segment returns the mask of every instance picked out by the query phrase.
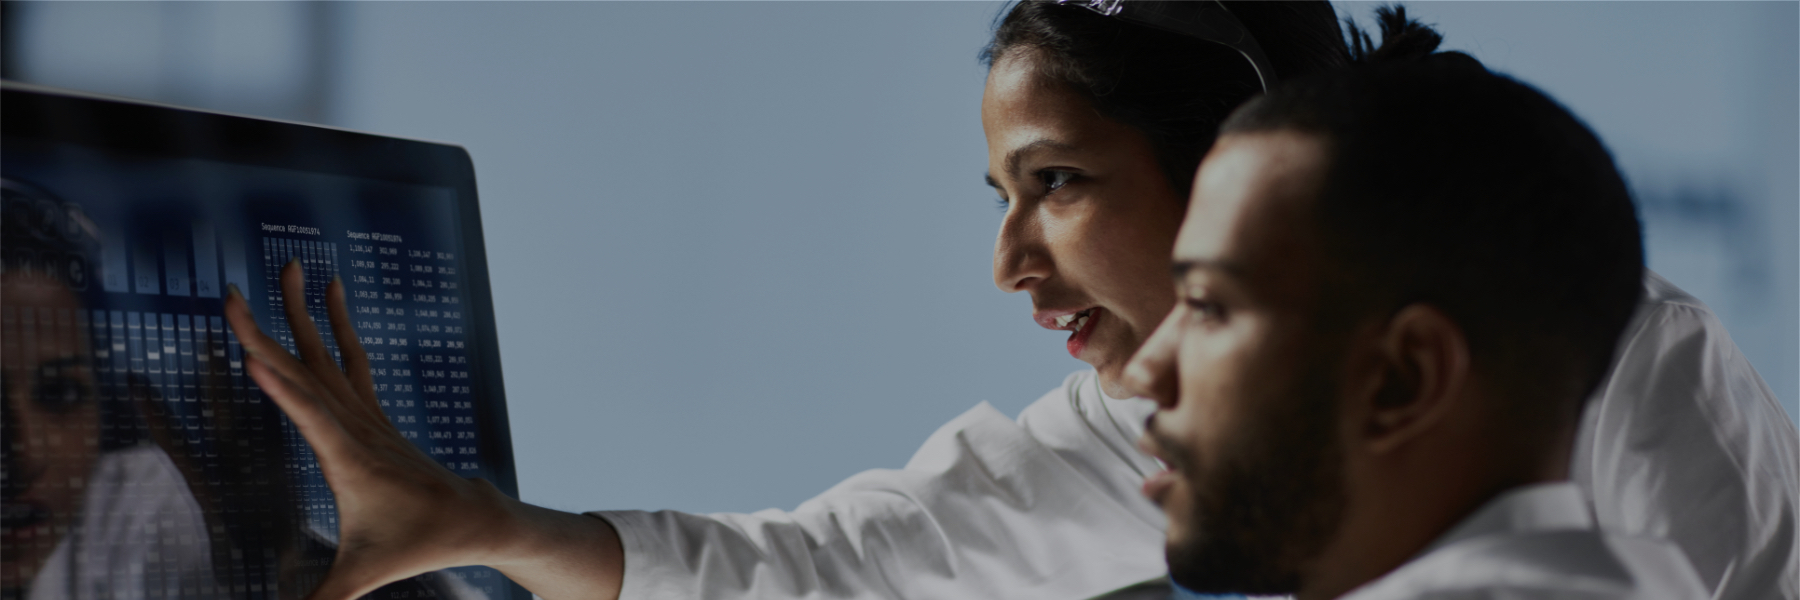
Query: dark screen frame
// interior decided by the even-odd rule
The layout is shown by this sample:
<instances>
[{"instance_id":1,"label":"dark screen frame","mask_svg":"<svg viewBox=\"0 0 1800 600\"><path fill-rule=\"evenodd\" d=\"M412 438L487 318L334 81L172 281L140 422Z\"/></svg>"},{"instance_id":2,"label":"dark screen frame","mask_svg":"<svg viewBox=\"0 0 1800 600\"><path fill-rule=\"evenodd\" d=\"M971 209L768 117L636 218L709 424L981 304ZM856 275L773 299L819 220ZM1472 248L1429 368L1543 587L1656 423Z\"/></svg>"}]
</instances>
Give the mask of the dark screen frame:
<instances>
[{"instance_id":1,"label":"dark screen frame","mask_svg":"<svg viewBox=\"0 0 1800 600\"><path fill-rule=\"evenodd\" d=\"M125 155L165 159L195 159L250 166L279 168L409 184L448 187L455 191L468 309L464 318L471 329L468 352L472 364L471 385L481 398L482 450L491 463L492 484L510 497L518 498L517 482L474 168L468 151L458 145L376 135L317 125L228 114L10 82L0 80L0 137L76 144ZM513 597L531 597L525 589L512 582Z\"/></svg>"}]
</instances>

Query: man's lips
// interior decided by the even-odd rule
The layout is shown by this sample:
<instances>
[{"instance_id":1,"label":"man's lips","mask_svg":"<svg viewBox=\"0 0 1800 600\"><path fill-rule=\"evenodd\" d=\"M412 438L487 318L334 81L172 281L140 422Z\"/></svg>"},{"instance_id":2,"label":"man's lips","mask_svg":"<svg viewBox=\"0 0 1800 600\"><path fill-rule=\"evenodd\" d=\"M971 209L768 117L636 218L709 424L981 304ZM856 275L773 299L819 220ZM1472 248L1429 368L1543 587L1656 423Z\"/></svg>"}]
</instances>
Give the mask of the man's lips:
<instances>
[{"instance_id":1,"label":"man's lips","mask_svg":"<svg viewBox=\"0 0 1800 600\"><path fill-rule=\"evenodd\" d=\"M1153 414L1146 419L1144 432L1136 441L1138 450L1153 459L1161 469L1147 476L1141 488L1142 495L1160 505L1168 491L1173 485L1178 475L1175 467L1161 456L1166 450L1163 445L1158 443L1159 437L1156 429L1157 414Z\"/></svg>"},{"instance_id":2,"label":"man's lips","mask_svg":"<svg viewBox=\"0 0 1800 600\"><path fill-rule=\"evenodd\" d=\"M1177 477L1176 472L1165 465L1163 469L1149 475L1142 485L1141 492L1146 498L1159 505L1163 503L1163 498L1173 486Z\"/></svg>"}]
</instances>

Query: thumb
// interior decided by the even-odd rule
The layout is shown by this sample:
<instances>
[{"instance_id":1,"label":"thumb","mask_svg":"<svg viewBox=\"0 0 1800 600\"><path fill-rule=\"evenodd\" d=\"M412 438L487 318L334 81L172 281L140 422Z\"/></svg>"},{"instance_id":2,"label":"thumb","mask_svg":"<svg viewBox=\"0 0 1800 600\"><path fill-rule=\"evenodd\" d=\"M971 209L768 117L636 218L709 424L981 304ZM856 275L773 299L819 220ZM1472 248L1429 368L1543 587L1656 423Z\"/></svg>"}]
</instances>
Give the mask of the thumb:
<instances>
[{"instance_id":1,"label":"thumb","mask_svg":"<svg viewBox=\"0 0 1800 600\"><path fill-rule=\"evenodd\" d=\"M337 558L323 580L307 597L308 600L355 600L375 590L385 583L365 570L356 560L340 550Z\"/></svg>"},{"instance_id":2,"label":"thumb","mask_svg":"<svg viewBox=\"0 0 1800 600\"><path fill-rule=\"evenodd\" d=\"M315 590L308 596L308 600L355 600L391 584L429 572L414 556L395 555L391 552L370 554L367 547L347 538L339 548L331 568ZM411 597L424 597L412 593Z\"/></svg>"}]
</instances>

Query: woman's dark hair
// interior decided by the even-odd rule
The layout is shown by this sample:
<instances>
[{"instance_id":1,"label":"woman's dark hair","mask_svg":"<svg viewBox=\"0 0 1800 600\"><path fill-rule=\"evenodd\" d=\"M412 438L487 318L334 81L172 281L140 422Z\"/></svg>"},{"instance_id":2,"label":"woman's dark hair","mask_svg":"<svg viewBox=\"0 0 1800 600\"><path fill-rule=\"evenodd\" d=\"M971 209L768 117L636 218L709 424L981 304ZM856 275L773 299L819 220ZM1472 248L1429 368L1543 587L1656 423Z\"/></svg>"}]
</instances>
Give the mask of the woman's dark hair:
<instances>
[{"instance_id":1,"label":"woman's dark hair","mask_svg":"<svg viewBox=\"0 0 1800 600\"><path fill-rule=\"evenodd\" d=\"M1133 127L1148 136L1161 167L1175 189L1185 198L1199 163L1212 144L1219 124L1239 105L1262 90L1253 67L1233 49L1215 43L1131 23L1082 8L1041 0L1022 0L1004 13L980 58L987 67L1023 52L1031 52L1044 74L1075 89L1090 100L1102 115ZM1280 80L1348 64L1349 54L1331 5L1323 0L1283 2L1222 2L1259 43Z\"/></svg>"}]
</instances>

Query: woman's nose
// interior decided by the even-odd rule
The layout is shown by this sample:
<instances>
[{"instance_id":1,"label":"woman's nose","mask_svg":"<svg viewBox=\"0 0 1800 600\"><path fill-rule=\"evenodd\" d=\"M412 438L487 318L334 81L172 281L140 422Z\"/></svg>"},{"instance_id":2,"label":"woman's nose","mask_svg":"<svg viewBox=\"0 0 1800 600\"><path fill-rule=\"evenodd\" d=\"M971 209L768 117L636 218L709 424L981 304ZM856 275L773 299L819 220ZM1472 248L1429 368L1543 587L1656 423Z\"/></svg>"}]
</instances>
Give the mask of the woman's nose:
<instances>
[{"instance_id":1,"label":"woman's nose","mask_svg":"<svg viewBox=\"0 0 1800 600\"><path fill-rule=\"evenodd\" d=\"M7 385L10 381L0 382L0 429L0 488L8 502L21 495L28 489L32 478L27 474L32 470L29 458L27 441L21 434L28 432L18 421L13 405L15 394Z\"/></svg>"},{"instance_id":2,"label":"woman's nose","mask_svg":"<svg viewBox=\"0 0 1800 600\"><path fill-rule=\"evenodd\" d=\"M1051 275L1053 265L1048 248L1044 244L1040 226L1035 218L1027 212L1015 207L1006 214L997 236L994 257L994 278L996 286L1003 292L1029 291Z\"/></svg>"}]
</instances>

